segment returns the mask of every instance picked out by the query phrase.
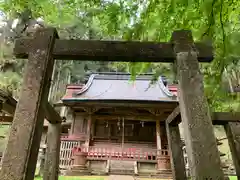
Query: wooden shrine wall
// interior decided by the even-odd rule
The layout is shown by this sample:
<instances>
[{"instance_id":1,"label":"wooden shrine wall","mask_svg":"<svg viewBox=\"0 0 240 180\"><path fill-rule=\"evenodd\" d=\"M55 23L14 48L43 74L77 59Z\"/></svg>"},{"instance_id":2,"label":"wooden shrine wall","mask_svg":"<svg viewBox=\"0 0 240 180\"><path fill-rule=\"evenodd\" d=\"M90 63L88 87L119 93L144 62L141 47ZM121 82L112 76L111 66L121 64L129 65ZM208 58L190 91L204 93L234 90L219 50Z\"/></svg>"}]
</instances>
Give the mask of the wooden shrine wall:
<instances>
[{"instance_id":1,"label":"wooden shrine wall","mask_svg":"<svg viewBox=\"0 0 240 180\"><path fill-rule=\"evenodd\" d=\"M108 139L117 142L121 142L123 133L124 133L124 139L125 143L127 141L139 141L152 142L156 142L156 127L155 122L145 122L143 123L139 121L124 120L124 132L123 131L123 122L118 120L114 121L107 121L97 120L95 125L95 132L93 136L97 139Z\"/></svg>"}]
</instances>

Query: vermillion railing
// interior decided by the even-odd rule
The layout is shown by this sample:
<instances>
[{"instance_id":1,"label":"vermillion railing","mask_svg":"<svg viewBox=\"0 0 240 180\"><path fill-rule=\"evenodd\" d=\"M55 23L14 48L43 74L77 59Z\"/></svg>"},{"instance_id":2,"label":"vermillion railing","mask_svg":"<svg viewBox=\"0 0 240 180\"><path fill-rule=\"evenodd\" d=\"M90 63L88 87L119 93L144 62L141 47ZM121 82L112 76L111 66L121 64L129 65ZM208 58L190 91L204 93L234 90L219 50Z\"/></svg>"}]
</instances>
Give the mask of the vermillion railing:
<instances>
[{"instance_id":1,"label":"vermillion railing","mask_svg":"<svg viewBox=\"0 0 240 180\"><path fill-rule=\"evenodd\" d=\"M155 161L157 158L157 156L168 156L168 150L154 150L150 151L146 149L142 148L143 149L131 148L126 148L122 149L116 148L117 149L111 148L112 149L107 148L103 148L89 147L89 149L87 150L83 149L83 151L88 152L88 159L116 159L140 161Z\"/></svg>"},{"instance_id":2,"label":"vermillion railing","mask_svg":"<svg viewBox=\"0 0 240 180\"><path fill-rule=\"evenodd\" d=\"M142 162L146 161L149 162L156 162L158 156L168 156L168 150L151 150L143 148L107 148L91 147L91 146L88 148L81 148L81 151L89 153L88 154L87 159L92 160L106 160L110 159L135 161ZM60 155L60 168L65 169L67 169L72 165L73 151L72 151L74 147L80 147L81 145L80 141L66 140L62 140L61 144Z\"/></svg>"}]
</instances>

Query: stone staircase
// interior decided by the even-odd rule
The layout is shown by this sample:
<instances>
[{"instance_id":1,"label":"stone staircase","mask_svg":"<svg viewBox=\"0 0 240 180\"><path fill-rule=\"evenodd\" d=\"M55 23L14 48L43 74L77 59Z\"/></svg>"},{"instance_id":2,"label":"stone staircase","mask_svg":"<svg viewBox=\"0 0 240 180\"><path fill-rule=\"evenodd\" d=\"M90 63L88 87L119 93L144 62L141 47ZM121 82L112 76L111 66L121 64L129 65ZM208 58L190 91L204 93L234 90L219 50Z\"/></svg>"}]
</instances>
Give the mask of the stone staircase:
<instances>
[{"instance_id":1,"label":"stone staircase","mask_svg":"<svg viewBox=\"0 0 240 180\"><path fill-rule=\"evenodd\" d=\"M114 160L110 160L109 171L110 174L127 175L133 175L135 174L134 167L135 163L134 161Z\"/></svg>"}]
</instances>

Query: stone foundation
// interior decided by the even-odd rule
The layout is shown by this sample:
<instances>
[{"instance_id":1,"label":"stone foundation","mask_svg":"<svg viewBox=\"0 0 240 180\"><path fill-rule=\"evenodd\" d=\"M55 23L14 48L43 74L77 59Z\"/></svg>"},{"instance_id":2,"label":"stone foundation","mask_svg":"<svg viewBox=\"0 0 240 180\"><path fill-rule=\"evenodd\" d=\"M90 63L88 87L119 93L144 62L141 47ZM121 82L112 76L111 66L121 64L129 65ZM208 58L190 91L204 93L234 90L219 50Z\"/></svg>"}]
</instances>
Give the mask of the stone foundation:
<instances>
[{"instance_id":1,"label":"stone foundation","mask_svg":"<svg viewBox=\"0 0 240 180\"><path fill-rule=\"evenodd\" d=\"M161 156L157 158L157 169L159 172L164 171L171 171L171 166L170 157L168 156Z\"/></svg>"},{"instance_id":2,"label":"stone foundation","mask_svg":"<svg viewBox=\"0 0 240 180\"><path fill-rule=\"evenodd\" d=\"M85 175L90 174L90 171L88 167L86 166L87 162L87 153L81 151L81 148L75 148L73 154L74 154L73 159L73 164L71 168L71 169L66 172L66 175L70 176L74 176Z\"/></svg>"}]
</instances>

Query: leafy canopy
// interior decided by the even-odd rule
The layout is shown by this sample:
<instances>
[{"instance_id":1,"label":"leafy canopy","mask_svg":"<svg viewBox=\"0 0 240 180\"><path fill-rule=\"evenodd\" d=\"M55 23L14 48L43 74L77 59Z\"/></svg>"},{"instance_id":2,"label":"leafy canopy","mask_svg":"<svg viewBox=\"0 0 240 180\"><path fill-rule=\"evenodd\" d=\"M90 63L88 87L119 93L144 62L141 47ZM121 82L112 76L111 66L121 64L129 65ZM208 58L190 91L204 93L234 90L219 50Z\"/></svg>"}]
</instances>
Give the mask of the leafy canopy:
<instances>
[{"instance_id":1,"label":"leafy canopy","mask_svg":"<svg viewBox=\"0 0 240 180\"><path fill-rule=\"evenodd\" d=\"M3 0L0 4L2 10L8 18L20 18L23 22L31 18L35 19L41 17L47 25L55 26L64 33L69 32L73 35L68 38L97 39L118 39L148 41L169 41L172 31L180 29L191 29L196 41L203 41L207 43L213 42L215 49L215 58L212 63L201 67L204 73L206 94L209 101L215 109L221 110L222 109L226 110L222 104L221 101L225 100L228 105L236 102L239 96L233 96L223 92L224 83L230 82L236 85L240 84L239 60L240 52L239 48L240 43L238 39L240 38L239 27L240 1L236 0L43 0L39 1L35 0L30 1L24 0ZM162 64L140 63L115 63L113 68L131 72L134 77L140 73L148 71L155 72L157 75L163 73L173 77L172 72L171 65Z\"/></svg>"}]
</instances>

